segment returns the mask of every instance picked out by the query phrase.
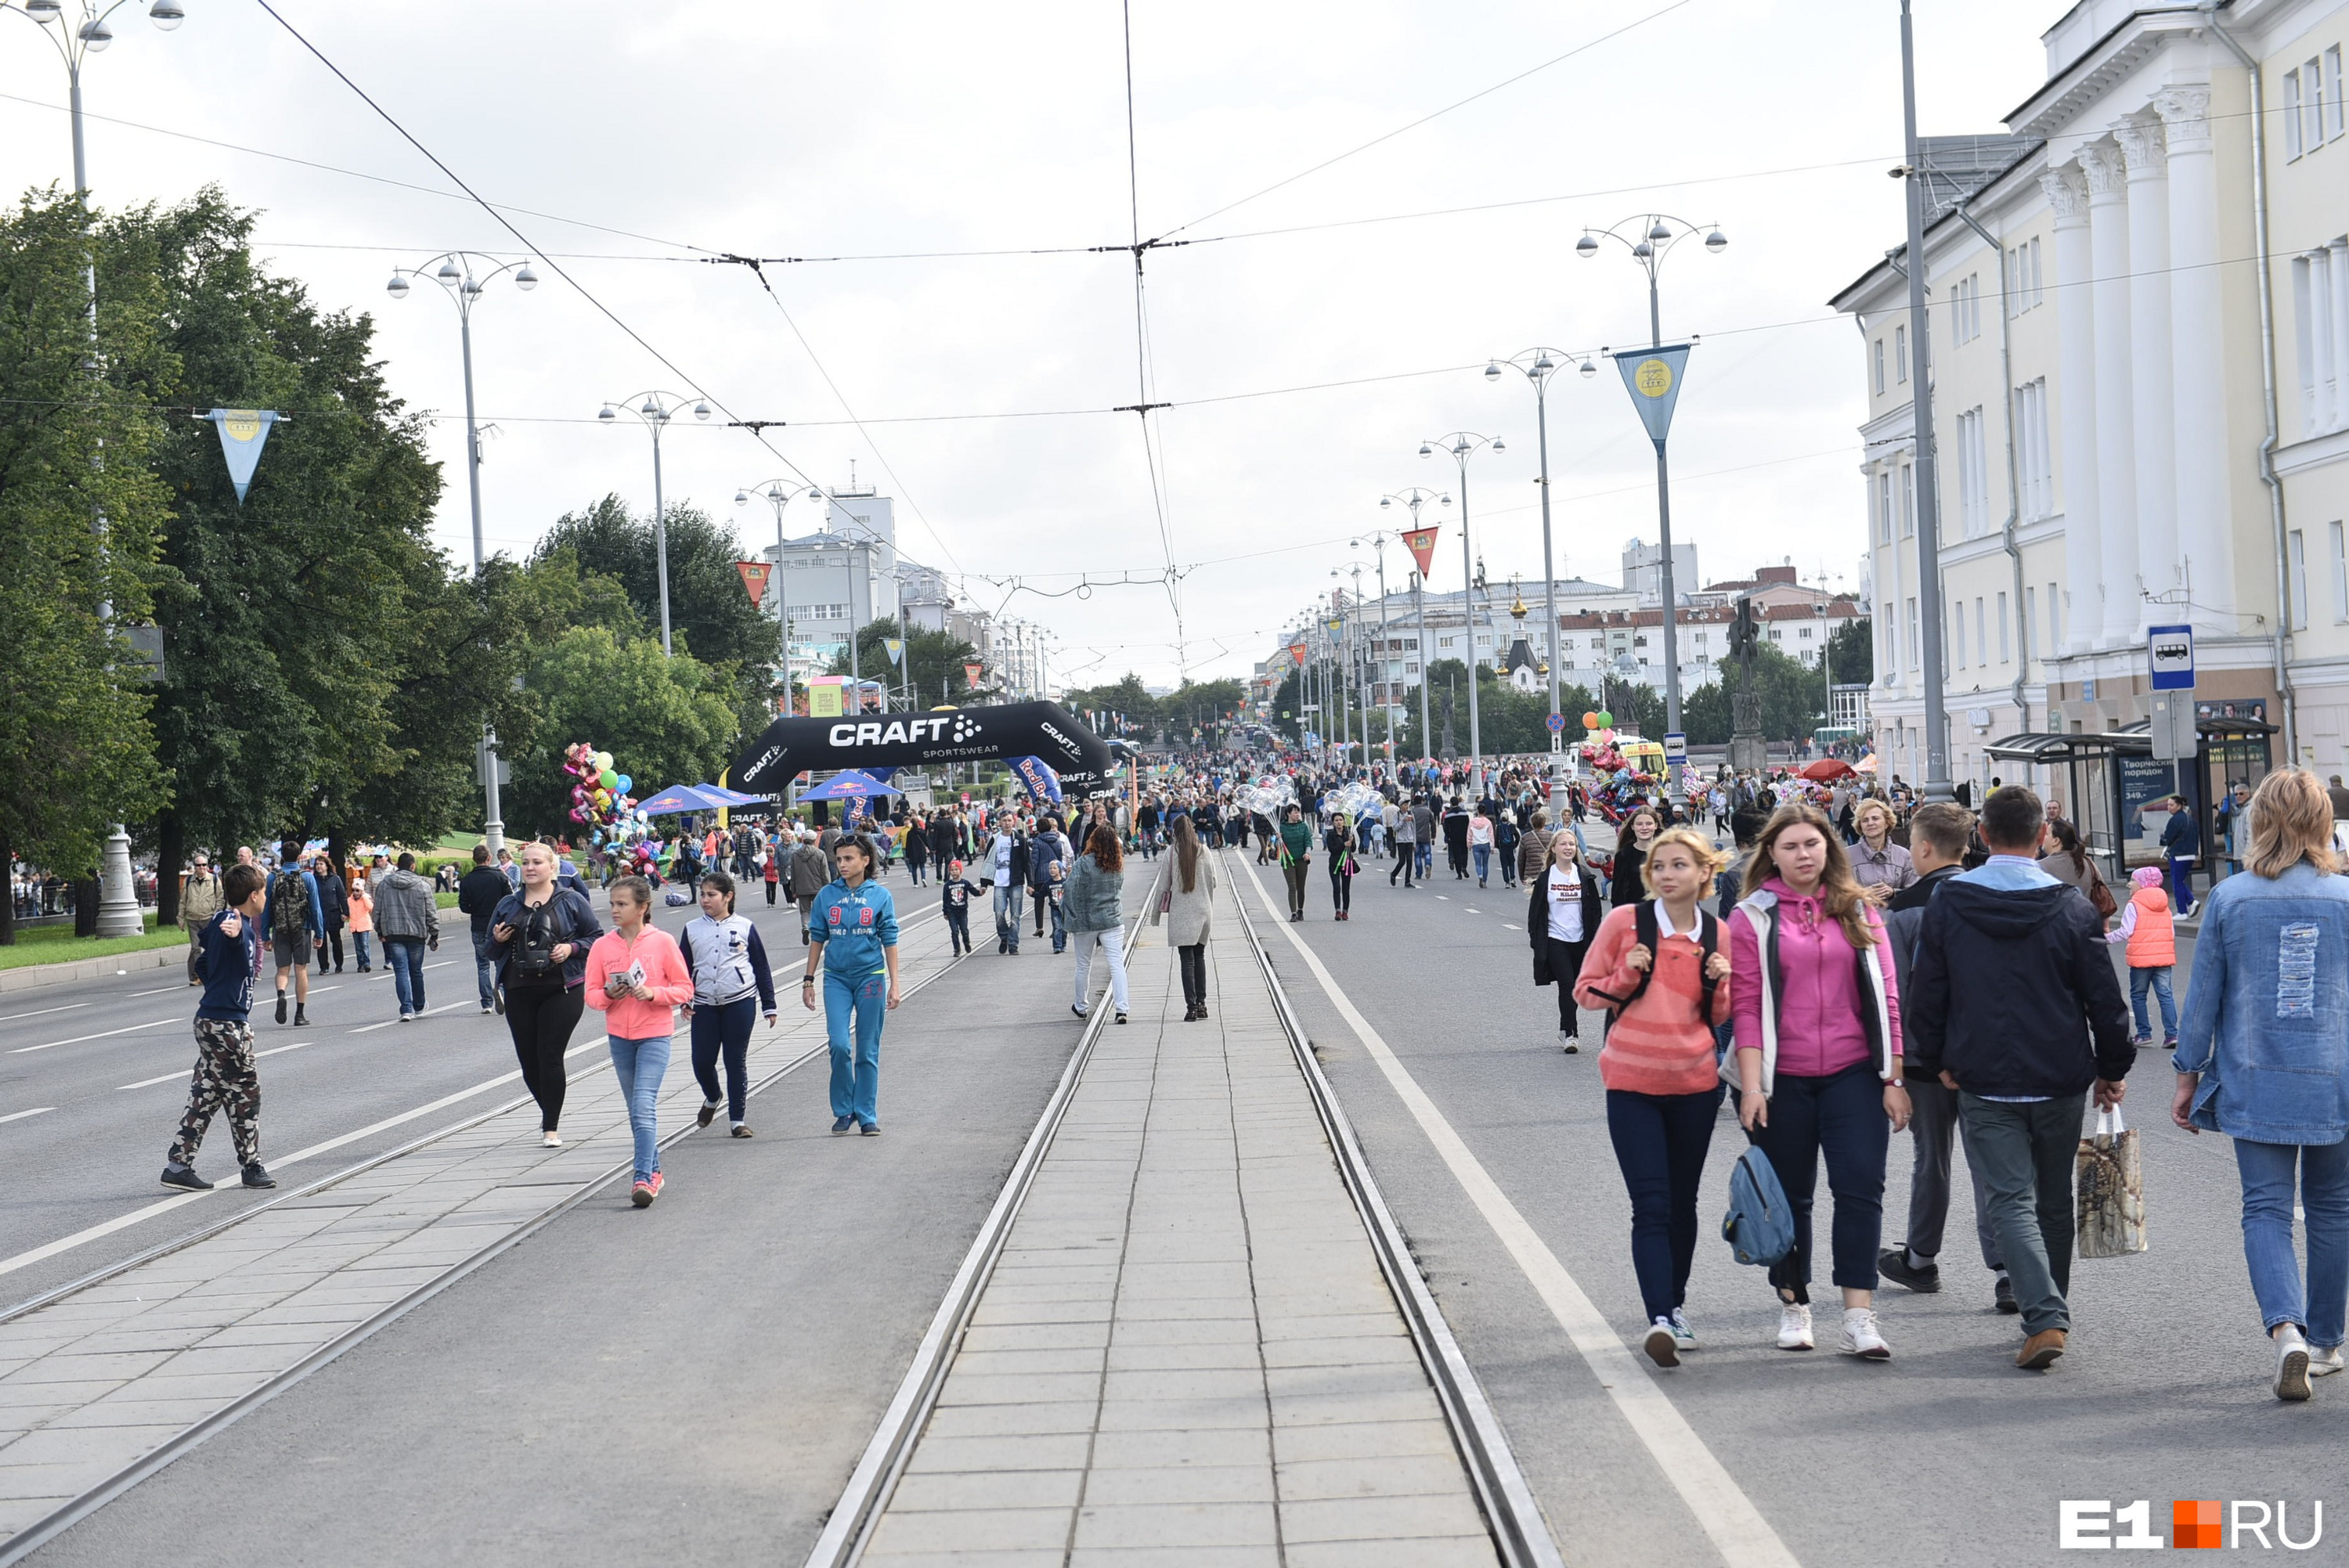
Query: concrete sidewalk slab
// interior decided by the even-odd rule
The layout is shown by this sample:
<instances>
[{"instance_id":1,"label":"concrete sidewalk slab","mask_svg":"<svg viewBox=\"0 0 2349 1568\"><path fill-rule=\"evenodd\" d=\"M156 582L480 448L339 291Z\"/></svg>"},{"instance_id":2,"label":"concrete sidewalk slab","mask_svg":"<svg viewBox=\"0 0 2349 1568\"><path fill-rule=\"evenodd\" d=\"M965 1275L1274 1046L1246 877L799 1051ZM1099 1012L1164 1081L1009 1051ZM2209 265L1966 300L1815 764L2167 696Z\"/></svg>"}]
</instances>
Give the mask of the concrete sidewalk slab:
<instances>
[{"instance_id":1,"label":"concrete sidewalk slab","mask_svg":"<svg viewBox=\"0 0 2349 1568\"><path fill-rule=\"evenodd\" d=\"M950 1562L1494 1564L1497 1557L1444 1417L1343 1180L1226 889L1208 944L1210 1018L1185 1022L1174 954L1145 927L1132 956L1133 1026L1106 1027L983 1293L902 1480L877 1522L867 1556L892 1568Z\"/></svg>"}]
</instances>

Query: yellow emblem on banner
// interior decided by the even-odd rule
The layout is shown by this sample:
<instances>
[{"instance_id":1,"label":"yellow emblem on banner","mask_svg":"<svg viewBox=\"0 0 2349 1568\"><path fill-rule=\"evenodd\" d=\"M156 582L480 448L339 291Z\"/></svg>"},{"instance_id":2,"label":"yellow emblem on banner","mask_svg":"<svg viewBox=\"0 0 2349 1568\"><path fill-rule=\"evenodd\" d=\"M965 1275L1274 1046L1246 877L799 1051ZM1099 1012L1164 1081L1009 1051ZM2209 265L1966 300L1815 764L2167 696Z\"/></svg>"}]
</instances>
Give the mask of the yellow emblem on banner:
<instances>
[{"instance_id":1,"label":"yellow emblem on banner","mask_svg":"<svg viewBox=\"0 0 2349 1568\"><path fill-rule=\"evenodd\" d=\"M1673 384L1673 373L1667 362L1658 357L1645 360L1635 367L1634 383L1636 390L1642 396L1651 399L1661 398L1669 393Z\"/></svg>"},{"instance_id":2,"label":"yellow emblem on banner","mask_svg":"<svg viewBox=\"0 0 2349 1568\"><path fill-rule=\"evenodd\" d=\"M238 409L226 411L222 418L222 428L231 438L241 443L254 440L262 429L262 419L257 410Z\"/></svg>"}]
</instances>

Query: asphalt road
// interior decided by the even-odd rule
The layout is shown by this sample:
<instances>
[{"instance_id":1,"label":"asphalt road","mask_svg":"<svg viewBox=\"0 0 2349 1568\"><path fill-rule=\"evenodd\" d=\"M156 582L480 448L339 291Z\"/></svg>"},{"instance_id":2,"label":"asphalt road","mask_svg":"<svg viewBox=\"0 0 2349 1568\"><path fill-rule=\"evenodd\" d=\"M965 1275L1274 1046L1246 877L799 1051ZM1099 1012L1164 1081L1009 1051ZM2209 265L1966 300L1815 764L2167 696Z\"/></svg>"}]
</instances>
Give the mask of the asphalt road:
<instances>
[{"instance_id":1,"label":"asphalt road","mask_svg":"<svg viewBox=\"0 0 2349 1568\"><path fill-rule=\"evenodd\" d=\"M272 1196L241 1189L225 1118L214 1119L198 1168L222 1186L208 1195L177 1200L156 1181L184 1105L194 1056L191 1022L197 995L175 968L12 994L0 1007L0 1150L16 1177L0 1201L0 1308L27 1299ZM368 1159L523 1094L504 1019L480 1014L467 917L442 910L440 949L427 955L426 1017L401 1026L388 971L357 972L312 977L309 1028L272 1022L273 970L265 965L253 1019L262 1086L262 1156L287 1188ZM770 912L756 888L740 908L754 918L778 966L802 963L796 912L782 904ZM936 893L914 890L902 870L889 882L913 934L936 928ZM655 922L675 933L698 910L659 906ZM589 1013L574 1036L574 1047L592 1047L602 1038ZM84 1235L66 1251L27 1263L28 1254ZM574 1072L602 1059L599 1049L573 1056Z\"/></svg>"},{"instance_id":2,"label":"asphalt road","mask_svg":"<svg viewBox=\"0 0 2349 1568\"><path fill-rule=\"evenodd\" d=\"M2150 1252L2075 1267L2073 1352L2044 1377L2014 1369L2018 1319L1998 1316L1971 1239L1969 1191L1957 1195L1938 1295L1886 1288L1878 1302L1895 1359L1871 1366L1834 1354L1835 1310L1819 1308L1820 1351L1800 1356L1775 1349L1775 1301L1761 1271L1737 1266L1716 1234L1729 1163L1744 1141L1726 1109L1718 1123L1688 1308L1704 1346L1674 1373L1649 1373L1799 1562L1810 1567L2057 1563L2058 1499L2149 1500L2155 1530L2168 1535L2173 1499L2286 1499L2295 1536L2306 1535L2310 1501L2325 1499L2332 1526L2344 1500L2338 1455L2349 1431L2349 1389L2323 1380L2309 1405L2282 1406L2267 1389L2271 1363L2241 1258L2237 1179L2227 1140L2183 1133L2168 1123L2168 1062L2158 1050L2141 1053L2127 1107L2142 1134ZM1330 921L1328 883L1317 864L1303 937L1506 1194L1627 1341L1641 1325L1629 1252L1629 1206L1608 1138L1596 1056L1565 1056L1556 1044L1555 993L1532 985L1522 891L1454 880L1439 860L1435 881L1412 892L1388 887L1385 862L1366 863L1347 924ZM1449 1319L1484 1381L1570 1562L1631 1565L1720 1561L1690 1511L1306 966L1268 924L1266 944ZM1906 1134L1895 1136L1885 1209L1888 1236L1904 1226L1910 1155ZM2337 1536L2308 1560L2340 1561Z\"/></svg>"},{"instance_id":3,"label":"asphalt road","mask_svg":"<svg viewBox=\"0 0 2349 1568\"><path fill-rule=\"evenodd\" d=\"M712 1563L796 1562L812 1544L1068 1059L1081 1027L1068 1013L1071 961L1030 940L1017 959L997 957L989 942L906 1002L884 1036L880 1140L831 1137L822 1057L780 1080L750 1102L753 1140L730 1140L721 1122L664 1150L667 1186L655 1209L632 1210L614 1186L202 1444L32 1555L41 1564L428 1564L520 1562ZM908 943L941 941L930 892L912 892L898 877L900 913L926 917Z\"/></svg>"}]
</instances>

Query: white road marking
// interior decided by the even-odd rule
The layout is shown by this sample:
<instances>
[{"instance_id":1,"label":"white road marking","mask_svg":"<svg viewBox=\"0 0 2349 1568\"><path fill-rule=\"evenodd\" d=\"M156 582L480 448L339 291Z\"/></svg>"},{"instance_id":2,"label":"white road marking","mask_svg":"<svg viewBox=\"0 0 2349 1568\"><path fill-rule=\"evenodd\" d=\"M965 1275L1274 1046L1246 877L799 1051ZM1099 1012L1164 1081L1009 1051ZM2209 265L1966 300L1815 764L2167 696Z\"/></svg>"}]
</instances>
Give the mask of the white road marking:
<instances>
[{"instance_id":1,"label":"white road marking","mask_svg":"<svg viewBox=\"0 0 2349 1568\"><path fill-rule=\"evenodd\" d=\"M1444 895L1438 894L1437 896L1440 900L1448 901L1448 895Z\"/></svg>"},{"instance_id":2,"label":"white road marking","mask_svg":"<svg viewBox=\"0 0 2349 1568\"><path fill-rule=\"evenodd\" d=\"M478 997L447 1004L440 1007L429 1009L416 1016L429 1016L436 1014L448 1012L461 1006L478 1007ZM401 1021L396 1016L391 1019L349 1030L349 1034L366 1033L393 1026Z\"/></svg>"},{"instance_id":3,"label":"white road marking","mask_svg":"<svg viewBox=\"0 0 2349 1568\"><path fill-rule=\"evenodd\" d=\"M89 1006L95 1005L85 1002L0 1016L0 1023L44 1016L59 1012Z\"/></svg>"},{"instance_id":4,"label":"white road marking","mask_svg":"<svg viewBox=\"0 0 2349 1568\"><path fill-rule=\"evenodd\" d=\"M117 1092L145 1088L188 1078L192 1069L186 1069L140 1081L129 1085L119 1086Z\"/></svg>"},{"instance_id":5,"label":"white road marking","mask_svg":"<svg viewBox=\"0 0 2349 1568\"><path fill-rule=\"evenodd\" d=\"M1510 923L1504 923L1505 929L1514 931L1522 929L1521 927Z\"/></svg>"},{"instance_id":6,"label":"white road marking","mask_svg":"<svg viewBox=\"0 0 2349 1568\"><path fill-rule=\"evenodd\" d=\"M1335 1009L1344 1018L1459 1183L1527 1279L1730 1568L1799 1568L1798 1561L1557 1258L1499 1187L1366 1017L1354 1006L1303 939L1278 916L1271 920L1296 950ZM1262 881L1242 864L1269 917L1277 914Z\"/></svg>"},{"instance_id":7,"label":"white road marking","mask_svg":"<svg viewBox=\"0 0 2349 1568\"><path fill-rule=\"evenodd\" d=\"M37 1108L5 1115L0 1115L0 1123L5 1123L26 1119L53 1111L57 1108Z\"/></svg>"},{"instance_id":8,"label":"white road marking","mask_svg":"<svg viewBox=\"0 0 2349 1568\"><path fill-rule=\"evenodd\" d=\"M135 999L151 995L167 994L174 991L195 988L183 984L127 994L125 999Z\"/></svg>"},{"instance_id":9,"label":"white road marking","mask_svg":"<svg viewBox=\"0 0 2349 1568\"><path fill-rule=\"evenodd\" d=\"M15 1048L10 1054L25 1054L70 1044L109 1037L150 1028L165 1026L181 1021L175 1017L156 1021L31 1047Z\"/></svg>"},{"instance_id":10,"label":"white road marking","mask_svg":"<svg viewBox=\"0 0 2349 1568\"><path fill-rule=\"evenodd\" d=\"M1482 913L1478 909L1468 906L1464 906L1466 913Z\"/></svg>"}]
</instances>

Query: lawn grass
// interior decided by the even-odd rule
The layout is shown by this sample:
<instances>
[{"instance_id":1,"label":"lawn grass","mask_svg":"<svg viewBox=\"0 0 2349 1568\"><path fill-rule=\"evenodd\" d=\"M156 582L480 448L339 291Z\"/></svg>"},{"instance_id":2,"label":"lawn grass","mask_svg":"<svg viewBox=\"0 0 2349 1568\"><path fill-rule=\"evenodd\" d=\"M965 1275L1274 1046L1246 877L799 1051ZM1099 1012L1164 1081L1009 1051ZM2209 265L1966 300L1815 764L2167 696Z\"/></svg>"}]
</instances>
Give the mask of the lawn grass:
<instances>
[{"instance_id":1,"label":"lawn grass","mask_svg":"<svg viewBox=\"0 0 2349 1568\"><path fill-rule=\"evenodd\" d=\"M98 940L75 938L70 923L19 927L14 946L0 946L0 969L59 963L185 944L186 934L176 927L157 928L153 912L142 912L146 929L142 935Z\"/></svg>"}]
</instances>

